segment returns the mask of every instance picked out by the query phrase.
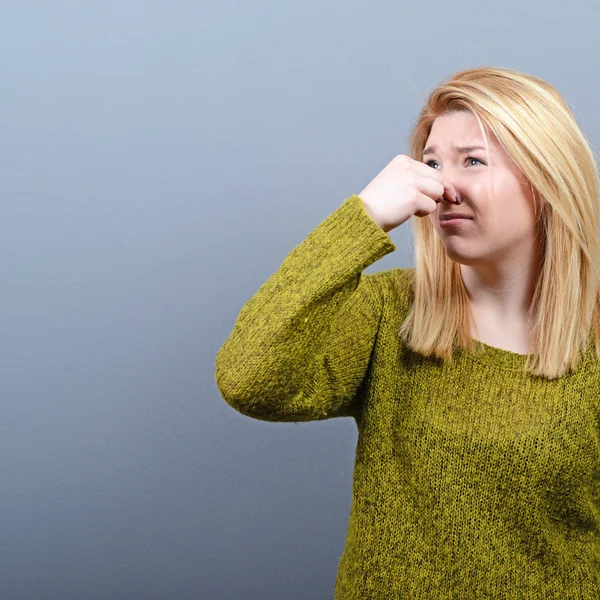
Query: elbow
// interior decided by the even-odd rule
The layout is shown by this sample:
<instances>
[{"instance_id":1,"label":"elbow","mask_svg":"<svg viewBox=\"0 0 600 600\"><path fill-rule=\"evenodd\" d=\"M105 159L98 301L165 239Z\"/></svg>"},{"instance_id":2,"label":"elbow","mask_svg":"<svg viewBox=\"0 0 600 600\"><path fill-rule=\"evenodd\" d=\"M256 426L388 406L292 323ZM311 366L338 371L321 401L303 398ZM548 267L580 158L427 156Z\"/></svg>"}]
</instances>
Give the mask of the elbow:
<instances>
[{"instance_id":1,"label":"elbow","mask_svg":"<svg viewBox=\"0 0 600 600\"><path fill-rule=\"evenodd\" d=\"M238 412L246 416L254 418L260 418L260 414L265 410L260 408L263 403L258 396L250 391L252 387L237 376L231 365L231 360L227 364L223 356L219 350L215 367L215 380L219 393L228 405Z\"/></svg>"}]
</instances>

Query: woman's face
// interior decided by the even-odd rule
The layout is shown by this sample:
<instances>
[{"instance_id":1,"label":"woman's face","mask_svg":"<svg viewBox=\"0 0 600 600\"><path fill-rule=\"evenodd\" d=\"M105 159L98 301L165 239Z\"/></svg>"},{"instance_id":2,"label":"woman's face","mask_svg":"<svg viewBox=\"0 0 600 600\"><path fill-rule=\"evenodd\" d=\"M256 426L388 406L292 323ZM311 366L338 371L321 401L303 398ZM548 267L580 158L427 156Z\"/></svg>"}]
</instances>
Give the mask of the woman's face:
<instances>
[{"instance_id":1,"label":"woman's face","mask_svg":"<svg viewBox=\"0 0 600 600\"><path fill-rule=\"evenodd\" d=\"M535 236L538 232L535 220L534 194L527 180L493 135L487 131L491 164L487 160L485 145L477 120L471 112L455 112L437 118L433 125L424 150L423 161L439 171L445 180L451 183L459 194L460 202L456 203L445 197L438 203L437 210L429 215L435 230L441 239L448 255L453 260L466 265L504 260L515 261L525 257L525 253L534 251ZM440 227L440 216L453 212L466 213L473 218L453 227ZM493 171L495 202L493 209L489 172L491 167ZM455 147L471 147L468 151L460 152Z\"/></svg>"}]
</instances>

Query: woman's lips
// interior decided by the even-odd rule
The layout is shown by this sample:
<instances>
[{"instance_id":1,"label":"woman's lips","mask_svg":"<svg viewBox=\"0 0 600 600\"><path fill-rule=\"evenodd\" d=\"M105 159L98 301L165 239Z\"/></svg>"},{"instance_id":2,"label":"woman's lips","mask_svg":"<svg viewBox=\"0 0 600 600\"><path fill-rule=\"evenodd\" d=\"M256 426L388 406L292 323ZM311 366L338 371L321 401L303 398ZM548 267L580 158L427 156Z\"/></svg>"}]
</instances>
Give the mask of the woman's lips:
<instances>
[{"instance_id":1,"label":"woman's lips","mask_svg":"<svg viewBox=\"0 0 600 600\"><path fill-rule=\"evenodd\" d=\"M443 227L453 227L461 225L468 222L472 220L471 218L452 218L454 219L450 219L440 220L440 226Z\"/></svg>"}]
</instances>

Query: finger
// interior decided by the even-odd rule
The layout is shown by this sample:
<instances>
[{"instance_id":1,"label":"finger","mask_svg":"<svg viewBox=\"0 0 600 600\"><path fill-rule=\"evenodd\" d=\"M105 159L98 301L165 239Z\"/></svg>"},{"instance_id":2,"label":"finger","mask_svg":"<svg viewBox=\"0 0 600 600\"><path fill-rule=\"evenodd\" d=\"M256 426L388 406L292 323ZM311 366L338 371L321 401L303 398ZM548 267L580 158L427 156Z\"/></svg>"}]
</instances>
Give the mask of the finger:
<instances>
[{"instance_id":1,"label":"finger","mask_svg":"<svg viewBox=\"0 0 600 600\"><path fill-rule=\"evenodd\" d=\"M429 166L424 163L419 163L419 161L415 161L420 165L418 172L419 175L433 179L439 182L439 183L443 183L443 177L439 171Z\"/></svg>"},{"instance_id":2,"label":"finger","mask_svg":"<svg viewBox=\"0 0 600 600\"><path fill-rule=\"evenodd\" d=\"M420 192L428 196L429 198L434 200L441 197L445 193L445 189L443 183L434 178L422 177L417 180L417 187Z\"/></svg>"},{"instance_id":3,"label":"finger","mask_svg":"<svg viewBox=\"0 0 600 600\"><path fill-rule=\"evenodd\" d=\"M443 197L440 197L439 200L440 202L444 197L452 202L457 202L457 193L455 187L448 181L444 180L443 183L444 190Z\"/></svg>"}]
</instances>

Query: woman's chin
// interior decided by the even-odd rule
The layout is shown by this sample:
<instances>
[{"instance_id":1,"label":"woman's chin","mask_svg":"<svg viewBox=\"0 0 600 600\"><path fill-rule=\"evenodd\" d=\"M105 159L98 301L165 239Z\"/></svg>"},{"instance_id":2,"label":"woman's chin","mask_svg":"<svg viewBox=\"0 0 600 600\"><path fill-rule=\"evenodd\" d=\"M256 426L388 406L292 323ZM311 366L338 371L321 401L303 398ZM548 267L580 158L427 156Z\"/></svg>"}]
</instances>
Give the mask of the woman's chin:
<instances>
[{"instance_id":1,"label":"woman's chin","mask_svg":"<svg viewBox=\"0 0 600 600\"><path fill-rule=\"evenodd\" d=\"M463 264L469 264L473 262L477 259L477 254L473 253L471 249L467 247L467 244L460 243L456 243L453 241L446 240L444 245L448 258L456 262Z\"/></svg>"}]
</instances>

